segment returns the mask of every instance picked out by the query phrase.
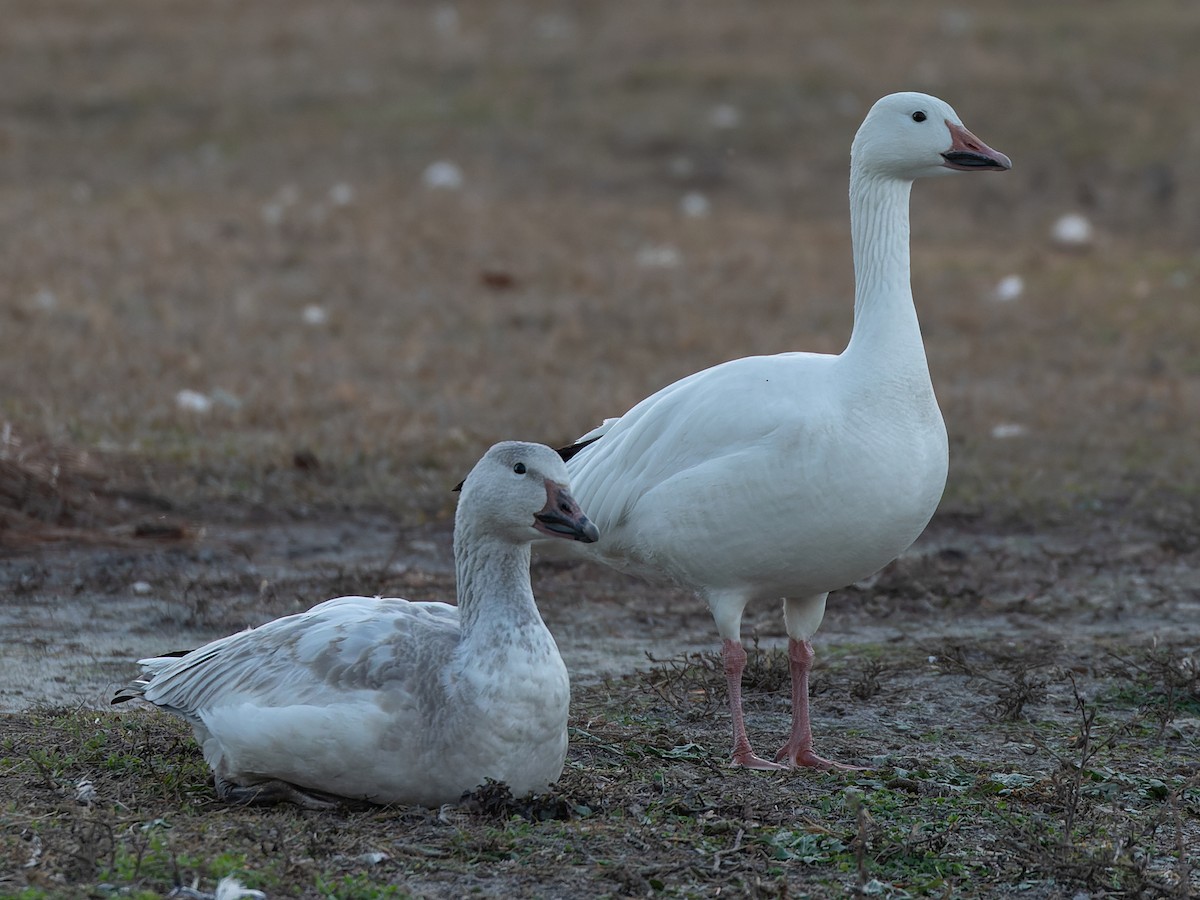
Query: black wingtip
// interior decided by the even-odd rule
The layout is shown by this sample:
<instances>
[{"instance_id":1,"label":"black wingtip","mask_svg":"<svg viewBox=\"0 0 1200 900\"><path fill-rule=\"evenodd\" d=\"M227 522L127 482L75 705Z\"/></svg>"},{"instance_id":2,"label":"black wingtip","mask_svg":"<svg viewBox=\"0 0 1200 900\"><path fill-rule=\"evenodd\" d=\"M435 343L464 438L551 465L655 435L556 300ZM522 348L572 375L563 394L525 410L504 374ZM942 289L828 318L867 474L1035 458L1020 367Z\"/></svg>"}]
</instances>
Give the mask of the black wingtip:
<instances>
[{"instance_id":1,"label":"black wingtip","mask_svg":"<svg viewBox=\"0 0 1200 900\"><path fill-rule=\"evenodd\" d=\"M577 442L569 446L557 449L556 451L564 462L568 461L584 448L598 440L600 438L597 437Z\"/></svg>"},{"instance_id":2,"label":"black wingtip","mask_svg":"<svg viewBox=\"0 0 1200 900\"><path fill-rule=\"evenodd\" d=\"M465 478L464 480L460 482L452 488L452 492L461 492L463 486L465 482Z\"/></svg>"}]
</instances>

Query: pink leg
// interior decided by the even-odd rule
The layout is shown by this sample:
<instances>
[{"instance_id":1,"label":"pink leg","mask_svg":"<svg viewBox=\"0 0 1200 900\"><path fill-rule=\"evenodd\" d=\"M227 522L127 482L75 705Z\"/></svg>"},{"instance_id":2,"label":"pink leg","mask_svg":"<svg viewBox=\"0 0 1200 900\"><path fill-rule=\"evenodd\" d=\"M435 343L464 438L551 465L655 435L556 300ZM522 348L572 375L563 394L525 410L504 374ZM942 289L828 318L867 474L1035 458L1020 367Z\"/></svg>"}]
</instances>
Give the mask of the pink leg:
<instances>
[{"instance_id":1,"label":"pink leg","mask_svg":"<svg viewBox=\"0 0 1200 900\"><path fill-rule=\"evenodd\" d=\"M775 770L786 768L782 765L759 758L754 753L748 740L744 724L741 691L741 680L747 656L739 640L725 639L722 648L722 658L727 679L727 685L733 725L733 748L731 764L754 769Z\"/></svg>"},{"instance_id":2,"label":"pink leg","mask_svg":"<svg viewBox=\"0 0 1200 900\"><path fill-rule=\"evenodd\" d=\"M860 770L860 768L831 761L818 756L812 751L812 735L809 711L809 674L815 654L810 642L789 639L789 665L792 683L793 726L788 741L775 756L775 762L784 762L793 767L811 767L819 769L829 769Z\"/></svg>"}]
</instances>

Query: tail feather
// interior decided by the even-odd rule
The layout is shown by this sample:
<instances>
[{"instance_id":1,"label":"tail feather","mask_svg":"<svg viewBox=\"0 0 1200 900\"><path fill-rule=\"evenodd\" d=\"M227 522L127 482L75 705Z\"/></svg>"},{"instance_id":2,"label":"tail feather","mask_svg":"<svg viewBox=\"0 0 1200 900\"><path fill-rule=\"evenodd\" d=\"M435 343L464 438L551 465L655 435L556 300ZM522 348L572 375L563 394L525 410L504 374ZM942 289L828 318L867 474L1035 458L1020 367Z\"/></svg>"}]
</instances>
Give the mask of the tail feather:
<instances>
[{"instance_id":1,"label":"tail feather","mask_svg":"<svg viewBox=\"0 0 1200 900\"><path fill-rule=\"evenodd\" d=\"M135 699L142 698L154 677L163 667L173 660L187 655L193 651L185 650L167 652L156 657L139 660L139 664L142 668L142 675L117 690L109 705L117 705Z\"/></svg>"},{"instance_id":2,"label":"tail feather","mask_svg":"<svg viewBox=\"0 0 1200 900\"><path fill-rule=\"evenodd\" d=\"M150 685L150 679L137 679L124 686L118 690L110 702L110 705L115 705L143 697L145 690Z\"/></svg>"}]
</instances>

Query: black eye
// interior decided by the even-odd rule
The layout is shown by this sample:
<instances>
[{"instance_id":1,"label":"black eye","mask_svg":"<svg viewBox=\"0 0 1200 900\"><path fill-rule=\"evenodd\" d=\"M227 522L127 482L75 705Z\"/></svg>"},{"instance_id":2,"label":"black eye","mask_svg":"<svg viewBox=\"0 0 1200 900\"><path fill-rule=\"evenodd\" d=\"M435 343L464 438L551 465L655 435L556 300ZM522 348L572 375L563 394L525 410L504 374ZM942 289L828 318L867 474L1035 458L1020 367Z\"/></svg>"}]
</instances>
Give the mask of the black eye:
<instances>
[{"instance_id":1,"label":"black eye","mask_svg":"<svg viewBox=\"0 0 1200 900\"><path fill-rule=\"evenodd\" d=\"M515 474L521 475L525 474L527 470L524 463L519 462L514 465L513 470Z\"/></svg>"},{"instance_id":2,"label":"black eye","mask_svg":"<svg viewBox=\"0 0 1200 900\"><path fill-rule=\"evenodd\" d=\"M917 111L912 114L912 121L920 123L926 121L927 116L925 112L921 111Z\"/></svg>"}]
</instances>

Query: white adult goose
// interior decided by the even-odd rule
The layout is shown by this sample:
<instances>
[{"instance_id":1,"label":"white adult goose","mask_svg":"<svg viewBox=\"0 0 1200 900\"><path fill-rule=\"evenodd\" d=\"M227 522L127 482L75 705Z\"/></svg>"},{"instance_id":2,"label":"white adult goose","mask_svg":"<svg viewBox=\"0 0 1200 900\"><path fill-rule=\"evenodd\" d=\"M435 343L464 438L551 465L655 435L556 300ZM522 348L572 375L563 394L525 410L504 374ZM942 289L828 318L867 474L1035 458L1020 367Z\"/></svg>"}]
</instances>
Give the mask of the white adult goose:
<instances>
[{"instance_id":1,"label":"white adult goose","mask_svg":"<svg viewBox=\"0 0 1200 900\"><path fill-rule=\"evenodd\" d=\"M555 451L541 445L506 441L491 448L465 479L456 514L454 537L458 604L346 596L213 642L184 655L141 659L142 677L117 693L113 703L140 697L191 722L222 799L234 803L291 802L322 809L343 798L373 802L436 805L454 801L489 778L505 782L516 796L543 790L561 775L567 747L569 675L535 604L529 576L530 544L541 535L591 543L598 533L568 493L566 467Z\"/></svg>"},{"instance_id":2,"label":"white adult goose","mask_svg":"<svg viewBox=\"0 0 1200 900\"><path fill-rule=\"evenodd\" d=\"M924 529L942 496L948 465L946 432L931 382L910 286L909 199L913 179L951 172L1010 169L1010 160L973 137L947 103L920 93L897 93L875 103L855 137L851 150L850 201L856 287L853 331L846 349L838 355L795 353L737 359L694 374L663 389L563 449L575 493L603 535L586 554L625 571L668 580L698 593L708 603L720 635L733 725L733 764L757 768L838 765L814 754L808 707L808 677L814 655L810 640L822 621L829 592L870 575L898 556ZM756 757L746 736L741 703L741 678L746 656L740 640L740 622L748 601L783 597L792 684L793 723L789 738L772 762Z\"/></svg>"}]
</instances>

